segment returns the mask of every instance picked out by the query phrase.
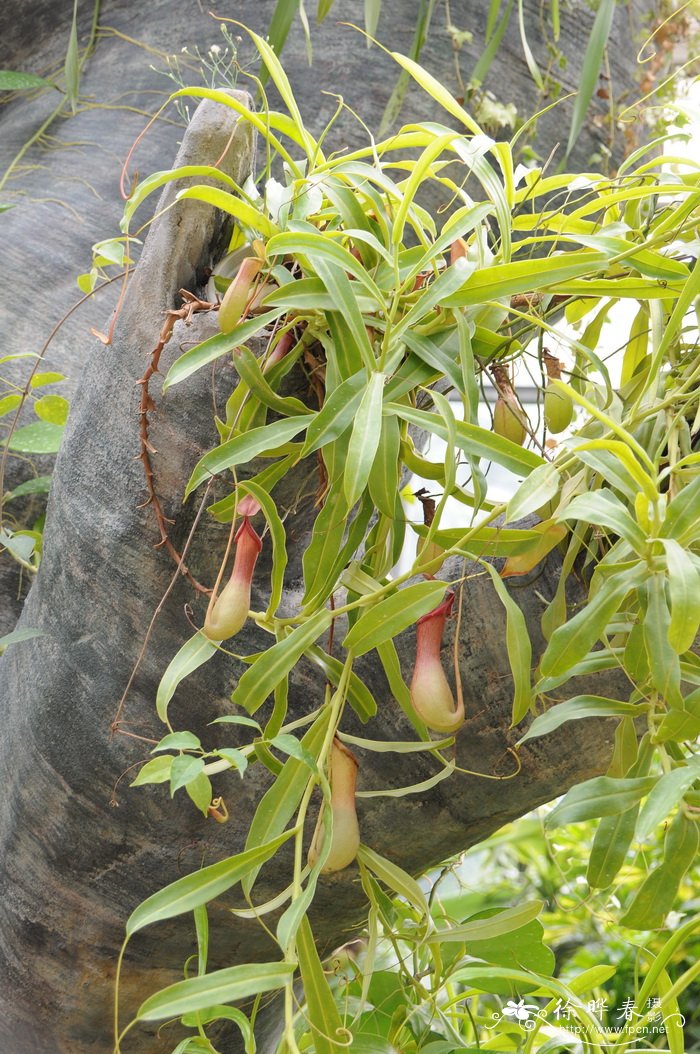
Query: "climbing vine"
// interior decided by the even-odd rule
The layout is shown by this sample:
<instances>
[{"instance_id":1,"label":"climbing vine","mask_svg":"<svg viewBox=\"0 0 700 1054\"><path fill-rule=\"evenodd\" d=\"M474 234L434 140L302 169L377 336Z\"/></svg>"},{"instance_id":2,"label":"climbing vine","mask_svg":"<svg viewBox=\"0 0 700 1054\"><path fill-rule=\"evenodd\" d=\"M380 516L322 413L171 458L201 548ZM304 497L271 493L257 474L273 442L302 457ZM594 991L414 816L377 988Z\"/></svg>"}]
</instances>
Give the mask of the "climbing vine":
<instances>
[{"instance_id":1,"label":"climbing vine","mask_svg":"<svg viewBox=\"0 0 700 1054\"><path fill-rule=\"evenodd\" d=\"M423 751L434 761L434 775L404 795L459 777L454 740L468 719L458 663L446 660L442 634L475 576L486 576L504 609L513 698L512 721L522 744L590 716L616 719L615 748L608 773L575 786L546 817L547 829L600 817L586 878L593 889L611 886L635 838L666 834L659 863L622 906L621 924L635 930L661 926L698 847L700 671L694 645L700 623L700 455L694 450L700 418L697 318L700 272L696 261L700 200L698 171L682 176L649 146L632 153L614 179L514 169L513 143L495 142L439 83L412 60L394 52L397 64L442 106L451 123L408 124L389 139L340 155L307 130L282 67L267 42L250 33L288 112L252 112L240 97L204 88L174 93L218 101L263 136L269 160L259 179L239 186L217 168L175 169L143 180L126 203L124 230L146 197L172 179L207 178L180 191L177 199L203 201L229 215L234 223L231 252L213 274L206 300L189 293L164 324L156 355L169 338L174 315L217 310L220 332L177 357L164 379L166 391L223 357L231 357L239 378L216 422L220 443L199 460L184 488L185 501L215 477L229 480L230 492L209 510L222 525L220 570L200 625L173 657L159 684L155 706L166 732L133 782L183 789L206 818L226 821L226 780L265 763L276 777L258 804L243 851L178 880L141 903L127 921L127 942L146 926L192 912L198 937L198 972L146 998L126 1026L116 1005L116 1049L139 1023L179 1018L188 1032L175 1051L215 1051L206 1026L220 1019L233 1020L254 1050L252 1020L229 1003L283 990L285 1017L282 1050L338 1051L352 1042L352 1012L341 1017L318 957L307 915L320 875L357 865L376 927L385 887L404 898L414 937L433 950L450 941L473 945L530 927L542 906L533 901L456 927L432 912L420 885L374 846L364 845L356 808L359 755L368 750ZM235 748L204 745L190 730L172 727L168 707L182 681L234 641L249 619L269 637L269 646L249 657L218 725L237 724L244 740ZM207 971L207 904L239 884L260 921L274 912L277 960ZM274 488L307 458L316 467L318 510L303 561L304 593L295 611L282 610L289 544ZM563 569L555 595L543 598L544 653L534 657L525 619L506 582L533 569L557 549ZM416 739L391 744L348 734L342 723L348 706L366 723L381 705L403 707ZM287 713L288 677L304 656L328 678L325 697L301 718ZM254 903L259 870L288 842L294 857L284 890L267 904ZM630 688L623 698L577 694L568 687L577 676L607 672L625 675ZM617 364L608 360L600 338L608 316L619 304L635 306ZM435 484L435 498L423 499L424 523L407 524L400 494L412 472ZM356 659L376 650L394 698L378 702L357 672ZM454 964L458 992L490 991L487 969ZM569 992L592 1051L606 1044L600 1024L575 992ZM409 683L402 676L394 639L415 626L416 652ZM512 474L515 493L506 503L494 499L489 474L494 464ZM432 182L450 202L438 221L420 205L420 191ZM574 611L567 609L566 583L574 571L587 583L588 599ZM507 976L537 984L552 1001L563 994L559 982L522 969ZM308 400L290 394L284 382L304 367L310 372ZM659 1005L668 1007L699 971L691 969L675 986L658 987ZM488 386L496 397L490 427L479 422L479 405ZM439 462L419 446L420 432L446 444ZM528 373L540 392L534 410L518 394ZM261 583L258 557L264 545L272 553L270 579ZM416 537L416 558L397 572L408 534ZM463 511L460 526L445 526L446 508L455 499ZM269 598L265 611L250 611L252 583ZM258 456L267 466L245 481L238 473ZM157 499L157 477L144 457L150 497ZM294 985L301 977L307 1003L300 1015ZM256 718L270 697L275 703L264 727Z\"/></svg>"}]
</instances>

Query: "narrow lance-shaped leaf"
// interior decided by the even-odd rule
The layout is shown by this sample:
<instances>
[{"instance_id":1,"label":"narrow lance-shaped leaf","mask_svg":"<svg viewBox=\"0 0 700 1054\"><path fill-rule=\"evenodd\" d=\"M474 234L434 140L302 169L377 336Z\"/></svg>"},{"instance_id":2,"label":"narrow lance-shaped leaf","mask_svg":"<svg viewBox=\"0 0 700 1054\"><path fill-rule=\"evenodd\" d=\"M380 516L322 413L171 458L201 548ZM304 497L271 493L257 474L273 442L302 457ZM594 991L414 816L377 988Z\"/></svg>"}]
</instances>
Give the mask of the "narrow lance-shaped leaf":
<instances>
[{"instance_id":1,"label":"narrow lance-shaped leaf","mask_svg":"<svg viewBox=\"0 0 700 1054\"><path fill-rule=\"evenodd\" d=\"M309 454L336 439L345 431L354 419L367 385L367 371L363 369L344 381L327 396L322 407L308 427L301 457L305 457Z\"/></svg>"},{"instance_id":2,"label":"narrow lance-shaped leaf","mask_svg":"<svg viewBox=\"0 0 700 1054\"><path fill-rule=\"evenodd\" d=\"M636 822L639 811L639 801L626 810L600 819L592 845L587 872L587 879L592 888L606 888L612 883L623 864L628 850L634 836ZM633 749L636 759L629 769L628 779L647 776L655 750L649 735L645 736L639 745L632 725ZM632 718L626 718L619 727L618 732L624 724ZM624 757L621 766L625 770ZM616 733L616 747L619 741Z\"/></svg>"},{"instance_id":3,"label":"narrow lance-shaped leaf","mask_svg":"<svg viewBox=\"0 0 700 1054\"><path fill-rule=\"evenodd\" d=\"M159 684L156 699L156 708L158 715L162 721L167 723L167 712L168 706L178 686L182 680L210 659L217 650L216 645L201 633L197 632L194 636L181 647L169 664Z\"/></svg>"},{"instance_id":4,"label":"narrow lance-shaped leaf","mask_svg":"<svg viewBox=\"0 0 700 1054\"><path fill-rule=\"evenodd\" d=\"M312 1031L315 1054L336 1054L347 1049L347 1034L343 1027L337 1007L318 954L308 919L304 916L298 931L296 941L297 954L306 1003L306 1014Z\"/></svg>"},{"instance_id":5,"label":"narrow lance-shaped leaf","mask_svg":"<svg viewBox=\"0 0 700 1054\"><path fill-rule=\"evenodd\" d=\"M430 919L430 912L425 895L417 881L398 866L365 845L361 845L358 852L358 860L374 874L378 879L413 905L424 919Z\"/></svg>"},{"instance_id":6,"label":"narrow lance-shaped leaf","mask_svg":"<svg viewBox=\"0 0 700 1054\"><path fill-rule=\"evenodd\" d=\"M543 464L543 459L538 455L486 429L461 421L456 421L457 445L468 455L485 458L498 464L517 475L526 475L534 469ZM440 415L389 402L385 407L385 412L395 414L409 423L426 429L445 441L448 441L448 430Z\"/></svg>"},{"instance_id":7,"label":"narrow lance-shaped leaf","mask_svg":"<svg viewBox=\"0 0 700 1054\"><path fill-rule=\"evenodd\" d=\"M540 671L543 677L557 676L581 660L603 634L611 618L630 589L644 581L645 571L640 567L635 567L613 576L603 583L593 599L577 614L554 631L540 663Z\"/></svg>"},{"instance_id":8,"label":"narrow lance-shaped leaf","mask_svg":"<svg viewBox=\"0 0 700 1054\"><path fill-rule=\"evenodd\" d=\"M163 382L162 391L166 391L173 385L178 385L203 367L215 362L222 355L226 355L239 345L245 343L284 313L285 308L277 308L262 315L256 315L252 318L248 318L229 333L217 333L175 359Z\"/></svg>"},{"instance_id":9,"label":"narrow lance-shaped leaf","mask_svg":"<svg viewBox=\"0 0 700 1054\"><path fill-rule=\"evenodd\" d=\"M636 830L637 841L645 841L666 818L678 804L686 793L700 777L700 759L696 756L689 759L687 764L672 770L660 777L641 810Z\"/></svg>"},{"instance_id":10,"label":"narrow lance-shaped leaf","mask_svg":"<svg viewBox=\"0 0 700 1054\"><path fill-rule=\"evenodd\" d=\"M431 935L430 941L436 940L440 942L451 942L456 941L465 942L487 940L512 932L526 925L541 913L543 906L543 901L533 901L508 908L487 918L477 919L454 926Z\"/></svg>"},{"instance_id":11,"label":"narrow lance-shaped leaf","mask_svg":"<svg viewBox=\"0 0 700 1054\"><path fill-rule=\"evenodd\" d=\"M619 779L603 776L593 778L572 788L545 819L545 826L550 829L567 824L604 816L609 816L627 810L639 802L656 785L657 777L643 777L627 779Z\"/></svg>"},{"instance_id":12,"label":"narrow lance-shaped leaf","mask_svg":"<svg viewBox=\"0 0 700 1054\"><path fill-rule=\"evenodd\" d=\"M212 973L178 982L158 992L142 1003L136 1016L138 1021L160 1021L201 1010L205 1010L216 1004L238 1001L265 992L281 988L293 978L295 965L286 963L252 963L219 970Z\"/></svg>"},{"instance_id":13,"label":"narrow lance-shaped leaf","mask_svg":"<svg viewBox=\"0 0 700 1054\"><path fill-rule=\"evenodd\" d=\"M488 571L498 595L506 611L506 643L509 662L513 678L514 693L512 712L512 726L518 724L530 709L532 698L531 680L532 648L525 618L519 607L510 595L498 573L490 564L482 562L482 566Z\"/></svg>"},{"instance_id":14,"label":"narrow lance-shaped leaf","mask_svg":"<svg viewBox=\"0 0 700 1054\"><path fill-rule=\"evenodd\" d=\"M246 841L246 851L273 839L282 832L295 812L311 774L304 762L290 756L284 765L280 774L263 796L257 808L249 829ZM325 708L301 740L301 745L316 759L325 738L330 715L330 708ZM258 866L243 879L242 887L246 895L249 895L259 870Z\"/></svg>"},{"instance_id":15,"label":"narrow lance-shaped leaf","mask_svg":"<svg viewBox=\"0 0 700 1054\"><path fill-rule=\"evenodd\" d=\"M664 861L649 873L621 920L621 925L636 929L653 929L661 926L667 913L672 909L681 880L690 866L696 862L700 835L699 825L681 810L677 814L667 831L664 843Z\"/></svg>"},{"instance_id":16,"label":"narrow lance-shaped leaf","mask_svg":"<svg viewBox=\"0 0 700 1054\"><path fill-rule=\"evenodd\" d=\"M520 486L510 500L506 511L505 522L511 523L530 514L543 506L557 495L561 482L558 469L552 464L548 462L534 469Z\"/></svg>"},{"instance_id":17,"label":"narrow lance-shaped leaf","mask_svg":"<svg viewBox=\"0 0 700 1054\"><path fill-rule=\"evenodd\" d=\"M664 539L668 571L668 587L671 616L668 631L669 643L676 653L682 654L692 646L700 625L700 576L694 564L683 547L673 539Z\"/></svg>"},{"instance_id":18,"label":"narrow lance-shaped leaf","mask_svg":"<svg viewBox=\"0 0 700 1054\"><path fill-rule=\"evenodd\" d=\"M649 662L649 672L653 686L669 706L682 709L683 703L681 688L681 676L679 656L671 645L671 614L669 610L666 593L666 576L659 572L650 575L639 595L646 599L646 610L643 623L644 642Z\"/></svg>"},{"instance_id":19,"label":"narrow lance-shaped leaf","mask_svg":"<svg viewBox=\"0 0 700 1054\"><path fill-rule=\"evenodd\" d=\"M565 156L568 158L578 138L589 111L589 106L596 86L615 11L615 0L601 0L594 21L583 59L581 78L572 116L572 121Z\"/></svg>"},{"instance_id":20,"label":"narrow lance-shaped leaf","mask_svg":"<svg viewBox=\"0 0 700 1054\"><path fill-rule=\"evenodd\" d=\"M342 645L348 650L352 650L355 655L361 655L382 643L393 638L438 604L444 594L446 587L445 582L433 581L426 581L411 585L380 601L363 611L355 624L346 635Z\"/></svg>"},{"instance_id":21,"label":"narrow lance-shaped leaf","mask_svg":"<svg viewBox=\"0 0 700 1054\"><path fill-rule=\"evenodd\" d=\"M344 477L344 491L349 507L353 506L365 489L380 440L382 425L382 402L385 377L383 373L375 372L371 376L367 387L358 408L348 448Z\"/></svg>"},{"instance_id":22,"label":"narrow lance-shaped leaf","mask_svg":"<svg viewBox=\"0 0 700 1054\"><path fill-rule=\"evenodd\" d=\"M248 461L268 450L273 450L292 439L307 427L315 415L311 414L280 420L270 424L250 429L209 452L196 465L185 491L185 498L203 482L226 470Z\"/></svg>"},{"instance_id":23,"label":"narrow lance-shaped leaf","mask_svg":"<svg viewBox=\"0 0 700 1054\"><path fill-rule=\"evenodd\" d=\"M277 850L291 835L291 830L269 841L179 879L150 896L133 911L127 922L126 932L128 937L148 925L189 912L221 895L260 865L272 857Z\"/></svg>"},{"instance_id":24,"label":"narrow lance-shaped leaf","mask_svg":"<svg viewBox=\"0 0 700 1054\"><path fill-rule=\"evenodd\" d=\"M281 680L286 676L304 652L331 623L331 612L324 609L318 612L260 655L250 667L244 672L231 696L232 702L242 706L251 714L255 713Z\"/></svg>"},{"instance_id":25,"label":"narrow lance-shaped leaf","mask_svg":"<svg viewBox=\"0 0 700 1054\"><path fill-rule=\"evenodd\" d=\"M393 519L395 512L399 478L401 438L399 420L395 417L384 417L381 424L381 435L377 450L368 479L369 493L377 509L386 516Z\"/></svg>"},{"instance_id":26,"label":"narrow lance-shaped leaf","mask_svg":"<svg viewBox=\"0 0 700 1054\"><path fill-rule=\"evenodd\" d=\"M535 718L525 735L520 739L519 743L551 733L568 721L594 717L618 717L630 715L639 715L645 711L646 707L639 704L590 695L579 695L552 707L544 713Z\"/></svg>"}]
</instances>

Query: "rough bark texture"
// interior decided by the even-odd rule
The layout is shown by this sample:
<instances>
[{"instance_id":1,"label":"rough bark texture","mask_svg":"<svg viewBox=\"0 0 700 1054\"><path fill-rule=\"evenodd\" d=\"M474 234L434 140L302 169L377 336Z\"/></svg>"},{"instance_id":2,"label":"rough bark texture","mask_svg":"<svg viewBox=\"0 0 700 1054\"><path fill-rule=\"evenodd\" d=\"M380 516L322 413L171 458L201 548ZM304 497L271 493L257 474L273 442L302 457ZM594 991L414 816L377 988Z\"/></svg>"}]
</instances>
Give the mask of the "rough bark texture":
<instances>
[{"instance_id":1,"label":"rough bark texture","mask_svg":"<svg viewBox=\"0 0 700 1054\"><path fill-rule=\"evenodd\" d=\"M152 615L172 579L173 564L154 544L158 538L138 461L138 388L167 309L178 305L178 288L197 289L203 269L221 250L222 221L207 208L188 201L169 211L154 225L120 316L113 346L94 348L85 335L87 321L105 328L104 305L89 307L78 325L65 327L51 362L81 381L54 476L45 540L46 557L20 623L40 628L47 636L10 648L0 662L0 768L5 774L0 815L0 1048L13 1054L97 1054L109 1050L115 960L127 915L142 899L179 875L240 849L255 804L267 783L266 773L222 777L216 788L227 800L232 820L224 827L202 819L182 793L171 802L164 787L128 789L128 781L150 744L109 730ZM98 143L102 149L63 146L47 172L29 173L22 182L31 198L46 197L47 177L55 184L50 197L66 197L92 219L80 236L59 205L39 201L3 216L10 267L28 276L36 295L19 312L3 305L9 350L34 349L52 319L74 300L73 281L91 241L114 228L117 165L143 118L90 109L68 124L64 138ZM417 871L463 848L605 766L610 747L609 725L578 721L570 733L528 744L520 776L505 783L459 775L423 795L359 803L363 840L409 870ZM504 646L504 617L487 580L474 577L465 584L459 654L469 720L457 743L460 766L492 775L509 775L511 683ZM212 376L199 376L160 399L152 420L157 486L173 519L173 541L183 545L197 505L180 506L183 485L197 457L217 440L212 424ZM157 740L163 732L153 710L155 689L169 659L191 632L186 604L201 625L205 602L180 578L159 617L125 711L123 731ZM184 918L135 937L123 969L122 1013L125 1019L146 995L177 977L194 946L192 924ZM174 726L197 730L206 744L220 744L206 723L227 709L231 687L244 666L219 655L180 689L170 709ZM107 4L102 20L162 47L217 39L186 21L198 11L163 2L151 4L143 18L130 4ZM354 86L359 100L375 95L375 115L394 80L368 83L373 66L362 49L331 52L321 34L316 49L318 64L307 89L313 104L319 84ZM32 39L37 68L52 61L61 45L48 41L57 21L67 26L68 4L25 4L21 19L1 15L4 42L21 60ZM363 913L354 869L323 881L313 912L326 950L345 939ZM212 906L212 966L264 958L274 952L261 928L233 921L223 903ZM146 91L151 82L142 53L110 37L83 91L126 90ZM275 494L291 512L287 525L293 553L288 578L288 603L294 603L304 545L312 522L314 481L298 475ZM400 786L431 776L435 766L424 758L369 753L361 758L360 789ZM221 155L231 132L230 114L214 104L205 106L188 132L179 158L213 162ZM378 738L407 738L408 726L377 665L367 657L361 671L381 705L365 734ZM203 519L188 562L200 581L213 582L227 530ZM517 582L517 599L527 617L537 656L541 596L551 595L559 572L555 560L532 581ZM305 714L324 688L320 677L303 662L293 676L291 714ZM139 157L141 172L169 165L176 130L161 125ZM156 1034L133 1031L124 1050L166 1054L176 1043L177 1029ZM185 343L202 339L212 321L202 317L178 329L163 358L165 368ZM251 165L250 141L241 127L223 164L239 179ZM24 137L34 112L15 103L0 125ZM289 861L283 856L279 869L260 879L260 901L280 886ZM264 606L269 544L260 558L254 609ZM412 665L414 638L409 631L396 642L407 679ZM242 653L254 652L268 641L253 629L236 639ZM216 371L213 384L221 399L236 379L231 366ZM242 5L257 29L268 16L273 3ZM65 180L98 182L111 204L95 203L87 186ZM292 73L301 78L299 47L289 44ZM394 41L407 51L409 14ZM291 381L307 399L307 381L301 374ZM221 1044L228 1053L238 1049L233 1037ZM227 729L225 744L235 746L235 733Z\"/></svg>"}]
</instances>

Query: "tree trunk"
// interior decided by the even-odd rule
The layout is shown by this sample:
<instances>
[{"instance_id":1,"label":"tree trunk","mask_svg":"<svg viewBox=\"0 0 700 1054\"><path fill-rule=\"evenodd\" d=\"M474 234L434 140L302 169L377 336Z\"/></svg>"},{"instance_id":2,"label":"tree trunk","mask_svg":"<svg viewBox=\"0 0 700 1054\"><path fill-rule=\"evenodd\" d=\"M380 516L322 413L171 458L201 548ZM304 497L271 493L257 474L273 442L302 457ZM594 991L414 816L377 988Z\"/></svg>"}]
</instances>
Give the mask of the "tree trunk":
<instances>
[{"instance_id":1,"label":"tree trunk","mask_svg":"<svg viewBox=\"0 0 700 1054\"><path fill-rule=\"evenodd\" d=\"M188 619L201 626L206 603L180 575L156 619L116 735L112 725L150 624L174 576L174 565L160 547L155 516L148 505L139 450L139 386L167 310L179 306L178 289L196 290L225 243L225 224L208 207L189 201L177 205L154 223L121 311L112 345L91 350L83 330L86 318L104 328L103 308L89 307L79 327L66 328L54 350L57 361L80 382L54 474L42 567L24 608L21 626L40 628L46 636L10 647L0 662L0 768L6 775L0 818L0 963L0 1041L11 1054L96 1054L111 1049L111 1008L116 957L128 915L141 900L176 877L239 850L268 776L256 766L243 780L227 774L217 786L232 814L226 826L203 820L182 793L171 802L165 787L128 788L137 766L164 732L154 712L155 689L170 658L192 632ZM463 589L459 657L469 721L458 737L457 764L501 781L460 774L417 796L374 799L359 811L363 841L414 873L476 842L506 823L605 768L612 743L608 722L577 722L566 736L536 740L521 752L522 770L516 777L510 747L517 737L509 729L512 687L504 644L504 616L488 580L474 576ZM1 219L10 234L10 261L17 273L28 274L36 295L9 319L10 348L34 350L47 325L46 288L52 287L48 313L61 310L75 297L69 291L88 242L111 231L117 207L94 206L81 183L59 189L92 216L85 238L49 202L15 210ZM200 453L213 445L211 376L198 375L161 398L155 378L150 387L157 407L151 416L156 482L176 547L183 548L198 512L194 504L180 505L185 482ZM194 930L186 918L158 925L133 939L123 970L121 1013L125 1021L146 995L181 976L182 964L194 949ZM181 687L170 709L174 727L189 727L213 744L207 723L222 712L243 664L221 654ZM325 951L344 940L364 911L353 868L322 881L312 914ZM287 602L293 606L301 576L301 557L314 520L314 483L301 468L275 497L288 512L287 531L295 546L287 577ZM272 948L261 927L232 921L224 903L212 905L212 966L264 959ZM204 104L186 134L177 162L215 163L229 143L232 114L216 104ZM406 786L436 773L429 758L359 752L361 790ZM379 739L408 738L412 733L376 662L368 655L359 671L381 705L364 734ZM528 621L537 661L542 600L554 591L559 566L553 558L534 580L521 579L511 588ZM196 579L212 585L226 542L226 529L202 519L186 562ZM113 137L112 149L122 156L135 131L129 118L93 110L74 120L82 139ZM302 716L323 693L323 677L302 661L291 680L290 713ZM132 34L172 41L181 8L166 2L154 5ZM241 183L253 164L250 135L239 126L223 165ZM142 175L171 157L172 128L157 127L138 163ZM165 369L185 344L203 339L213 322L197 315L189 329L180 323L161 360ZM341 79L373 95L365 74L374 66L361 48L343 55ZM124 1052L167 1053L177 1042L175 1029L159 1035L131 1032ZM91 75L116 89L126 84L118 56L133 46L117 41ZM96 162L73 171L68 146L50 166L55 179L96 176ZM289 859L282 854L279 874L262 875L255 897L263 901L283 884ZM410 630L396 641L404 675L408 680L416 645ZM235 641L243 654L258 650L269 638L247 627ZM311 79L315 91L331 61L320 35ZM228 365L214 379L221 400L237 379ZM28 109L19 103L9 111L20 136L26 133ZM27 176L29 194L40 195L46 173ZM299 397L308 398L305 379L291 378ZM52 19L55 6L36 3L37 14ZM24 17L8 28L23 40ZM292 40L287 53L298 67L299 51ZM338 89L338 69L330 68L329 80ZM132 17L115 4L114 19ZM268 545L259 565L269 571ZM267 601L261 594L252 599L255 610ZM207 29L199 40L216 39Z\"/></svg>"}]
</instances>

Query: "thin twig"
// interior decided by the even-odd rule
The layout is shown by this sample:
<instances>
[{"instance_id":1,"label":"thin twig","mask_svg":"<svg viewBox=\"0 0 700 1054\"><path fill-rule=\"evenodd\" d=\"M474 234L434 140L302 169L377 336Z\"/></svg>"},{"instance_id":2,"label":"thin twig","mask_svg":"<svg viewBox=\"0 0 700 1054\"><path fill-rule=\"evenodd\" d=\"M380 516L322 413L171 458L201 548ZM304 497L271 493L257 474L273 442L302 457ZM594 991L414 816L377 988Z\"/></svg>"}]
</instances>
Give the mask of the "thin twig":
<instances>
[{"instance_id":1,"label":"thin twig","mask_svg":"<svg viewBox=\"0 0 700 1054\"><path fill-rule=\"evenodd\" d=\"M156 622L182 570L182 564L192 541L205 507L213 480L211 480L206 487L198 510L188 536L178 565L169 583L167 588L155 610L150 622L140 651L130 675L127 684L121 697L114 717L110 725L110 736L122 731L119 727L125 704L127 698L146 651Z\"/></svg>"}]
</instances>

